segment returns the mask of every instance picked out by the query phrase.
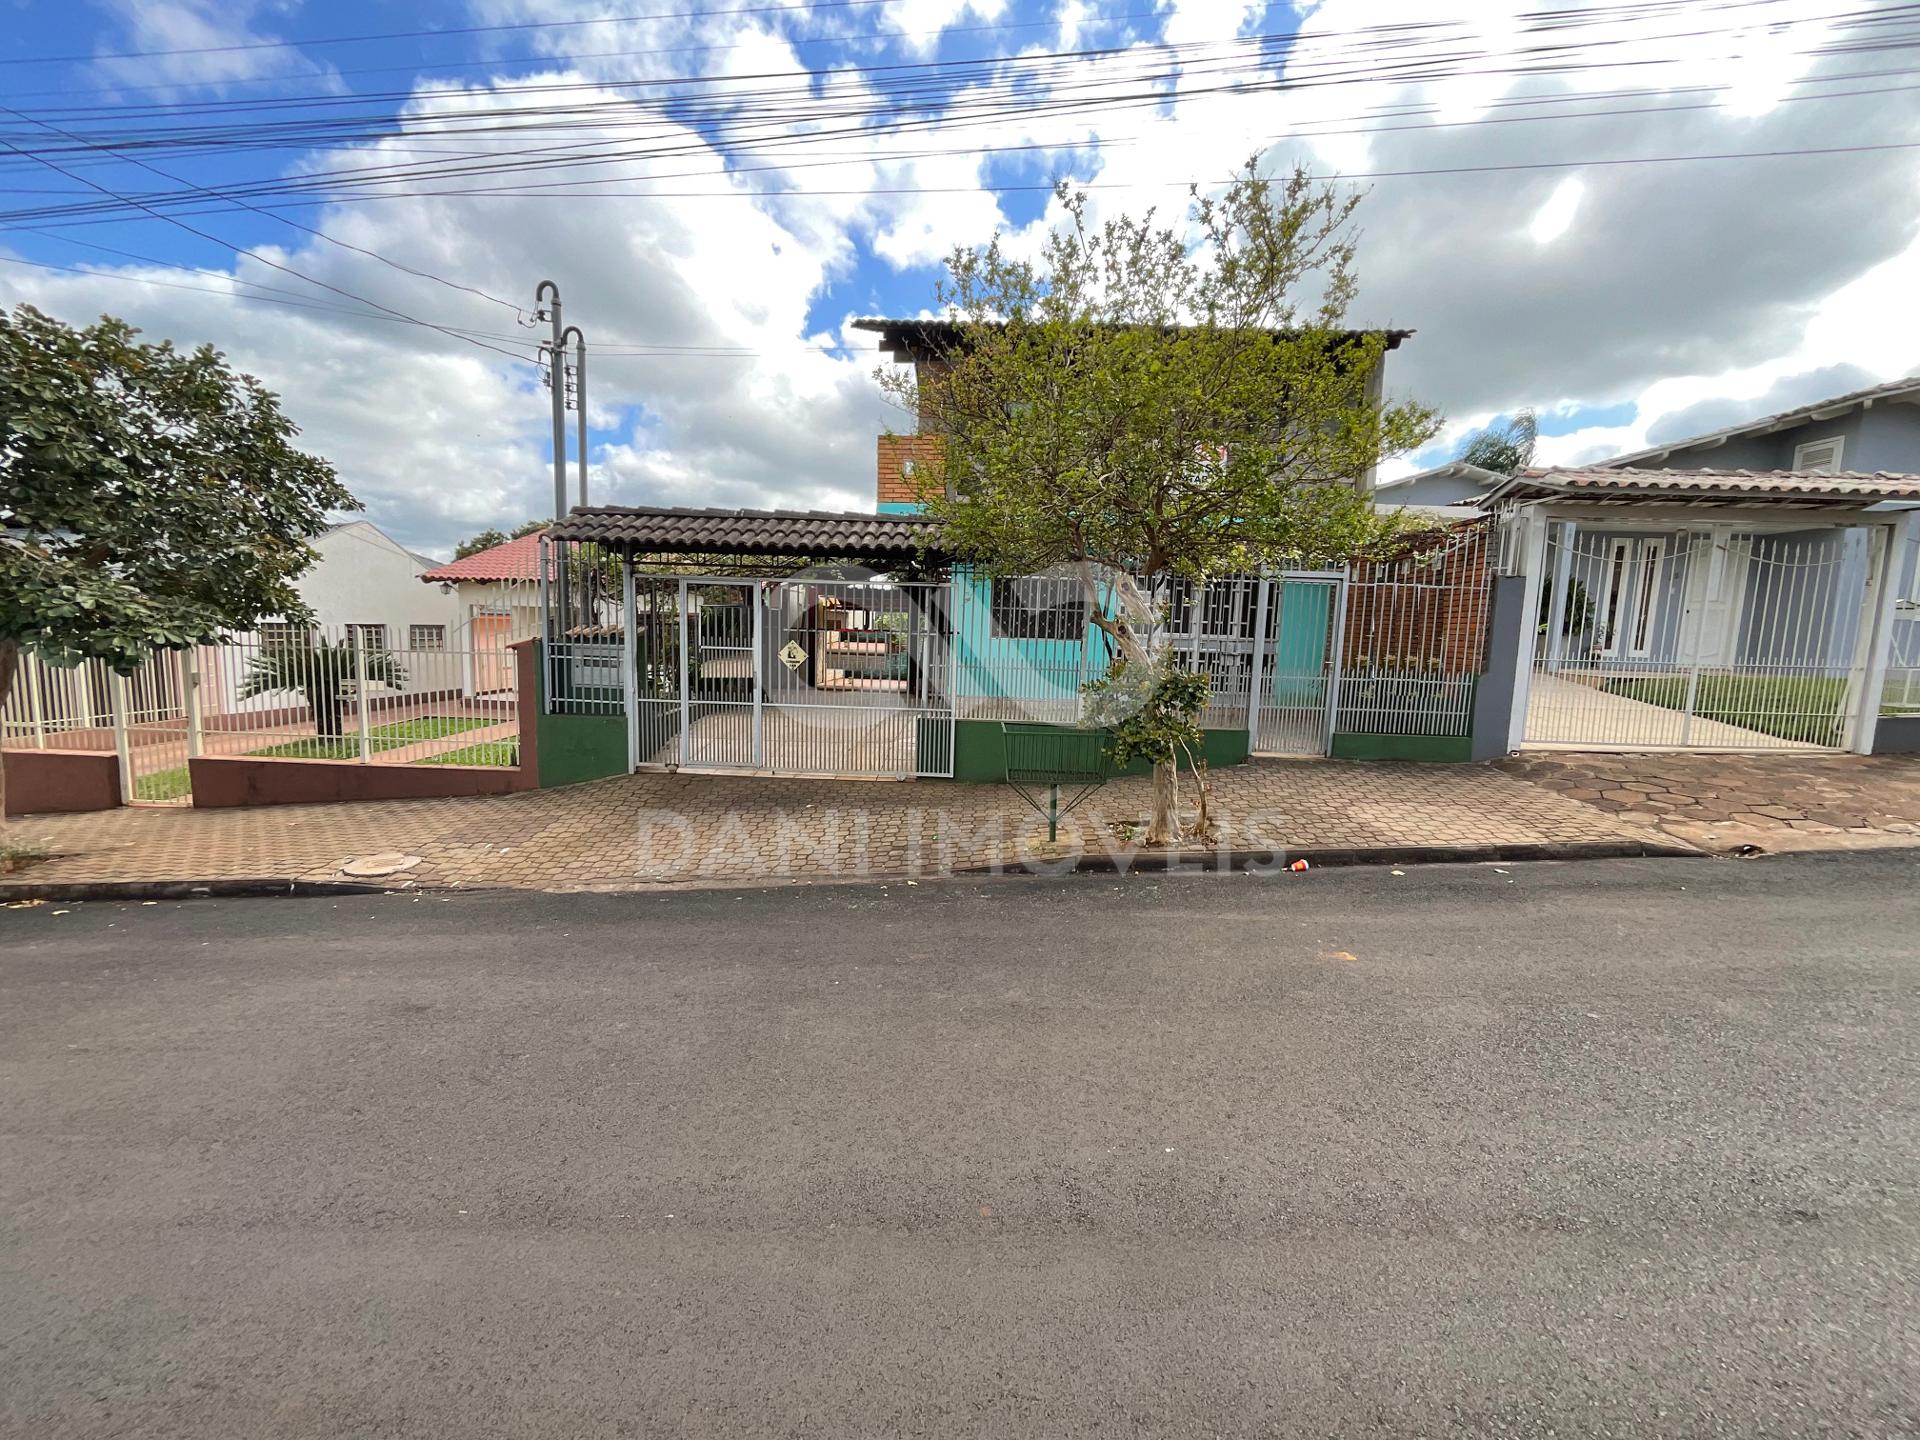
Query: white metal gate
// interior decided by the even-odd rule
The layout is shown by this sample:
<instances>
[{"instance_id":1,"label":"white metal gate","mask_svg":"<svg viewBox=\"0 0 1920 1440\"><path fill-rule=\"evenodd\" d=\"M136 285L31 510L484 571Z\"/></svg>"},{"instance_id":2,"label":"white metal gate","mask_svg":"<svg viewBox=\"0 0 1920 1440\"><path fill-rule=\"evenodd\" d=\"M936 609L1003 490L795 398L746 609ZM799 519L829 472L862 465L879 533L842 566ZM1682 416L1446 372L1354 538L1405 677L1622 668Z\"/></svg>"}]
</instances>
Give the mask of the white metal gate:
<instances>
[{"instance_id":1,"label":"white metal gate","mask_svg":"<svg viewBox=\"0 0 1920 1440\"><path fill-rule=\"evenodd\" d=\"M1730 530L1629 532L1559 525L1549 529L1524 738L1532 746L1749 750L1843 748L1852 738L1866 669L1864 607L1871 568L1880 562L1866 530L1843 528L1777 533Z\"/></svg>"},{"instance_id":2,"label":"white metal gate","mask_svg":"<svg viewBox=\"0 0 1920 1440\"><path fill-rule=\"evenodd\" d=\"M1347 579L1342 573L1291 573L1260 583L1255 602L1254 632L1263 642L1254 647L1249 681L1254 702L1249 711L1252 750L1262 754L1323 755L1330 749L1340 688L1341 634L1346 613Z\"/></svg>"},{"instance_id":3,"label":"white metal gate","mask_svg":"<svg viewBox=\"0 0 1920 1440\"><path fill-rule=\"evenodd\" d=\"M951 591L946 583L870 580L701 578L679 581L674 627L677 665L661 664L668 631L658 615L636 616L635 712L639 762L784 774L871 777L951 776L955 717L951 686Z\"/></svg>"}]
</instances>

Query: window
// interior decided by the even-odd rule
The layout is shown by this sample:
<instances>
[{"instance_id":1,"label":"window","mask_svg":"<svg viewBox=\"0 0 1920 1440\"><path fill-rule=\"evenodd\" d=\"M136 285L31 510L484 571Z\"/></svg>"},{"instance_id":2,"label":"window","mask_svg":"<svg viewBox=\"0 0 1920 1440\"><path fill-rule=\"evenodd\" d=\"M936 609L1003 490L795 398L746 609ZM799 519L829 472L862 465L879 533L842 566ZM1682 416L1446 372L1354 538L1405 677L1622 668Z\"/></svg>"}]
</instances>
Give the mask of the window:
<instances>
[{"instance_id":1,"label":"window","mask_svg":"<svg viewBox=\"0 0 1920 1440\"><path fill-rule=\"evenodd\" d=\"M1061 640L1081 641L1087 630L1087 612L1084 592L1078 580L1072 577L1028 576L992 580L991 615L994 632L1014 639Z\"/></svg>"},{"instance_id":2,"label":"window","mask_svg":"<svg viewBox=\"0 0 1920 1440\"><path fill-rule=\"evenodd\" d=\"M1793 469L1797 471L1816 473L1834 473L1840 471L1844 439L1840 435L1828 438L1799 444L1794 450Z\"/></svg>"},{"instance_id":3,"label":"window","mask_svg":"<svg viewBox=\"0 0 1920 1440\"><path fill-rule=\"evenodd\" d=\"M446 647L446 626L442 624L413 624L408 627L408 649L419 651L444 651Z\"/></svg>"},{"instance_id":4,"label":"window","mask_svg":"<svg viewBox=\"0 0 1920 1440\"><path fill-rule=\"evenodd\" d=\"M262 649L277 649L294 647L304 643L311 638L310 628L286 622L269 621L260 623L257 632Z\"/></svg>"},{"instance_id":5,"label":"window","mask_svg":"<svg viewBox=\"0 0 1920 1440\"><path fill-rule=\"evenodd\" d=\"M346 627L348 639L357 642L368 650L383 650L387 648L387 627L383 624L352 623Z\"/></svg>"},{"instance_id":6,"label":"window","mask_svg":"<svg viewBox=\"0 0 1920 1440\"><path fill-rule=\"evenodd\" d=\"M1647 540L1640 543L1639 591L1630 646L1632 655L1642 658L1648 654L1653 631L1653 617L1658 598L1663 546L1660 540Z\"/></svg>"}]
</instances>

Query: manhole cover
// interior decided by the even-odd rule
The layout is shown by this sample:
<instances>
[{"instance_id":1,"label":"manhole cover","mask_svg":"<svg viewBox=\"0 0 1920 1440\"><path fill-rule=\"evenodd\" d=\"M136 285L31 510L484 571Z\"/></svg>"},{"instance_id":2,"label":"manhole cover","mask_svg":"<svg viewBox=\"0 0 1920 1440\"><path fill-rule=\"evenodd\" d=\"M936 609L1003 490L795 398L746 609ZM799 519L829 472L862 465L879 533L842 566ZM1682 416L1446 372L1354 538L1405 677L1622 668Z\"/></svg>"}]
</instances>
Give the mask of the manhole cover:
<instances>
[{"instance_id":1,"label":"manhole cover","mask_svg":"<svg viewBox=\"0 0 1920 1440\"><path fill-rule=\"evenodd\" d=\"M411 869L420 863L420 857L396 852L383 852L350 859L340 866L340 873L353 878L381 878Z\"/></svg>"}]
</instances>

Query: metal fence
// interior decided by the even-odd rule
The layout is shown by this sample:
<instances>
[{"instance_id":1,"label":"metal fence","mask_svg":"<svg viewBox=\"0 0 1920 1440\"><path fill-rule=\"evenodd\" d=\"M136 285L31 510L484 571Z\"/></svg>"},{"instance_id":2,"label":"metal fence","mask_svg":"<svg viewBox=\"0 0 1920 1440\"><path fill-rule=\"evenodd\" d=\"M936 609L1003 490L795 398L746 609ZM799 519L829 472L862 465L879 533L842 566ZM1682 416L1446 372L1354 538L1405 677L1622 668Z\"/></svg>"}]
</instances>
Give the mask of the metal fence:
<instances>
[{"instance_id":1,"label":"metal fence","mask_svg":"<svg viewBox=\"0 0 1920 1440\"><path fill-rule=\"evenodd\" d=\"M518 761L519 728L516 624L410 625L404 638L379 625L320 627L273 626L216 644L155 652L130 676L117 675L99 661L61 667L32 652L22 653L12 693L0 717L0 738L7 747L115 752L121 757L123 798L130 803L190 803L190 759L201 755L344 761L363 764L511 766Z\"/></svg>"},{"instance_id":2,"label":"metal fence","mask_svg":"<svg viewBox=\"0 0 1920 1440\"><path fill-rule=\"evenodd\" d=\"M928 727L966 720L1075 724L1087 714L1087 687L1110 671L1117 649L1099 621L1119 612L1112 578L1096 574L1090 588L1074 570L1003 578L961 567L946 583L790 577L637 575L631 579L590 547L560 545L550 573L571 578L565 603L552 593L545 694L554 713L632 715L637 762L856 774L946 772ZM1146 592L1156 622L1150 646L1209 679L1208 729L1246 728L1256 751L1324 754L1334 732L1466 737L1470 730L1474 688L1485 658L1491 531L1477 525L1408 539L1392 555L1341 569L1160 583ZM782 715L780 744L767 728L768 712ZM862 725L877 732L856 743L846 732Z\"/></svg>"}]
</instances>

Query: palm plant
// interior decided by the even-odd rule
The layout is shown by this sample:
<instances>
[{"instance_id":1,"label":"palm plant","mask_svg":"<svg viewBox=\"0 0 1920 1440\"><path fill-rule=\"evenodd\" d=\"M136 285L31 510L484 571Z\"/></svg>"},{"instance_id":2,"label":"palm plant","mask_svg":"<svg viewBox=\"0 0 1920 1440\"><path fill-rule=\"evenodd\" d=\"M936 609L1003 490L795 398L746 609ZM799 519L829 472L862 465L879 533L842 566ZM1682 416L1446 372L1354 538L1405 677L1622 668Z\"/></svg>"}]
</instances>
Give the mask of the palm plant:
<instances>
[{"instance_id":1,"label":"palm plant","mask_svg":"<svg viewBox=\"0 0 1920 1440\"><path fill-rule=\"evenodd\" d=\"M344 717L346 695L353 689L357 674L355 641L350 638L331 642L320 636L309 634L269 644L250 659L238 693L243 700L281 691L295 691L306 697L319 737L336 740L345 734ZM363 644L360 663L367 683L379 682L397 688L405 685L406 675L395 657L385 648Z\"/></svg>"}]
</instances>

